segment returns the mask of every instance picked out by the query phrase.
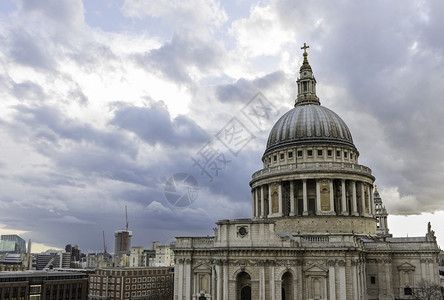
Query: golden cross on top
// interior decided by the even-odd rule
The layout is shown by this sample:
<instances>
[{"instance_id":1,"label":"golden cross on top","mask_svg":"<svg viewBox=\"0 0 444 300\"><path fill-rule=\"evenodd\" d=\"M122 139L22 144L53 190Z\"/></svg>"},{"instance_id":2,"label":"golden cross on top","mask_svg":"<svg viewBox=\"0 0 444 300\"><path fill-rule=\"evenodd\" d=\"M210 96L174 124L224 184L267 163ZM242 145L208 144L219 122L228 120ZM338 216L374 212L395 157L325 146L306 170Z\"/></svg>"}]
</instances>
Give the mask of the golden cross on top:
<instances>
[{"instance_id":1,"label":"golden cross on top","mask_svg":"<svg viewBox=\"0 0 444 300\"><path fill-rule=\"evenodd\" d=\"M304 54L308 53L306 51L306 49L310 47L306 45L306 44L305 42L303 47L300 48L303 49L304 49Z\"/></svg>"}]
</instances>

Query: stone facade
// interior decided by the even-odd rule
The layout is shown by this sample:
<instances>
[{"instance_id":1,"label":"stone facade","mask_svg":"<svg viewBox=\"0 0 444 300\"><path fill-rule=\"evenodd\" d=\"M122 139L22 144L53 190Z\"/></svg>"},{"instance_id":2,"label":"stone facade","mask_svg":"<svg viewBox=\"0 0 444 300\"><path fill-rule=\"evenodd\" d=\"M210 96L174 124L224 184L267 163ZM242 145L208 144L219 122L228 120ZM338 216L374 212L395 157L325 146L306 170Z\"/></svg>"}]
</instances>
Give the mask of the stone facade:
<instances>
[{"instance_id":1,"label":"stone facade","mask_svg":"<svg viewBox=\"0 0 444 300\"><path fill-rule=\"evenodd\" d=\"M433 284L439 284L438 256L439 250L433 232L429 227L425 237L407 238L393 238L389 233L387 222L387 213L377 190L373 188L374 178L369 168L358 164L359 153L354 144L348 127L335 113L321 105L316 93L316 82L304 46L304 60L298 81L298 96L294 108L282 116L271 130L266 149L262 158L263 168L253 174L250 184L252 195L252 219L219 220L214 237L178 237L174 252L176 259L174 291L174 299L259 300L296 299L362 300L367 299L409 299L420 281L425 280Z\"/></svg>"}]
</instances>

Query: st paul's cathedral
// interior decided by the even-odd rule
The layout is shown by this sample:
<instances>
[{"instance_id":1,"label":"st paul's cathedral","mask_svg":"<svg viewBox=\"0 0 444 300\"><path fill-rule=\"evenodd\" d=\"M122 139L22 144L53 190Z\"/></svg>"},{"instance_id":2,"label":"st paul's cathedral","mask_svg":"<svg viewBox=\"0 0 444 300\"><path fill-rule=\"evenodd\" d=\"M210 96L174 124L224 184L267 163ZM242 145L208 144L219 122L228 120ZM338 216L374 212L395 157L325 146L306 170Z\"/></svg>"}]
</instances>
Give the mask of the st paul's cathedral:
<instances>
[{"instance_id":1,"label":"st paul's cathedral","mask_svg":"<svg viewBox=\"0 0 444 300\"><path fill-rule=\"evenodd\" d=\"M272 127L262 159L262 168L252 175L251 185L253 214L251 219L218 220L214 237L178 237L174 253L176 260L174 290L174 300L208 299L217 300L286 300L325 299L334 300L411 299L417 285L423 280L433 284L439 284L438 255L440 250L430 226L423 237L392 237L387 226L387 214L377 189L373 185L375 179L369 167L358 164L359 152L354 144L350 130L345 123L335 112L321 105L316 93L316 82L304 44L303 62L297 82L298 95L293 108L284 114Z\"/></svg>"}]
</instances>

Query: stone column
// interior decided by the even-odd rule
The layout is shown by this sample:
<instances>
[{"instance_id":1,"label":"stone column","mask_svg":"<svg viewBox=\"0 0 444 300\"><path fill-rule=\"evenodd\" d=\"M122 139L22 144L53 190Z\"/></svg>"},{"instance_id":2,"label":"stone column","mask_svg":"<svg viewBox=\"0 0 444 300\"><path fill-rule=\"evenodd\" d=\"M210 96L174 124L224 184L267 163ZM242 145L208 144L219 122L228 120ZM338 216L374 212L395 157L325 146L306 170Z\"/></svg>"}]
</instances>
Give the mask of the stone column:
<instances>
[{"instance_id":1,"label":"stone column","mask_svg":"<svg viewBox=\"0 0 444 300\"><path fill-rule=\"evenodd\" d=\"M193 274L193 285L192 298L195 299L195 295L200 292L201 288L200 287L200 279L198 274Z\"/></svg>"},{"instance_id":2,"label":"stone column","mask_svg":"<svg viewBox=\"0 0 444 300\"><path fill-rule=\"evenodd\" d=\"M363 290L366 291L367 291L367 275L366 277L367 273L366 265L364 262L362 265L362 270L363 286ZM365 297L364 298L365 300Z\"/></svg>"},{"instance_id":3,"label":"stone column","mask_svg":"<svg viewBox=\"0 0 444 300\"><path fill-rule=\"evenodd\" d=\"M308 215L308 203L307 186L307 180L305 179L302 180L303 186L303 215Z\"/></svg>"},{"instance_id":4,"label":"stone column","mask_svg":"<svg viewBox=\"0 0 444 300\"><path fill-rule=\"evenodd\" d=\"M216 299L216 274L214 266L211 270L211 299Z\"/></svg>"},{"instance_id":5,"label":"stone column","mask_svg":"<svg viewBox=\"0 0 444 300\"><path fill-rule=\"evenodd\" d=\"M290 211L289 215L292 216L296 215L295 214L295 207L294 190L294 180L291 180L290 183Z\"/></svg>"},{"instance_id":6,"label":"stone column","mask_svg":"<svg viewBox=\"0 0 444 300\"><path fill-rule=\"evenodd\" d=\"M259 287L259 299L261 300L265 300L265 265L262 265L260 270Z\"/></svg>"},{"instance_id":7,"label":"stone column","mask_svg":"<svg viewBox=\"0 0 444 300\"><path fill-rule=\"evenodd\" d=\"M359 215L357 209L357 200L356 185L356 181L351 181L352 191L352 207L353 205L352 215L357 216Z\"/></svg>"},{"instance_id":8,"label":"stone column","mask_svg":"<svg viewBox=\"0 0 444 300\"><path fill-rule=\"evenodd\" d=\"M346 299L346 272L345 261L340 261L339 264L338 274L339 280L339 299Z\"/></svg>"},{"instance_id":9,"label":"stone column","mask_svg":"<svg viewBox=\"0 0 444 300\"><path fill-rule=\"evenodd\" d=\"M253 218L257 217L257 192L255 188L253 188L251 192L252 194L252 214Z\"/></svg>"},{"instance_id":10,"label":"stone column","mask_svg":"<svg viewBox=\"0 0 444 300\"><path fill-rule=\"evenodd\" d=\"M356 262L352 260L351 263L352 282L352 289L353 299L360 299L358 298L358 294L357 271L357 266Z\"/></svg>"},{"instance_id":11,"label":"stone column","mask_svg":"<svg viewBox=\"0 0 444 300\"><path fill-rule=\"evenodd\" d=\"M269 206L268 215L269 217L272 213L272 207L271 192L271 188L272 184L269 184L268 187L268 204Z\"/></svg>"},{"instance_id":12,"label":"stone column","mask_svg":"<svg viewBox=\"0 0 444 300\"><path fill-rule=\"evenodd\" d=\"M228 283L229 279L228 278L228 261L225 261L223 265L223 279L224 277L223 284L223 300L229 300Z\"/></svg>"},{"instance_id":13,"label":"stone column","mask_svg":"<svg viewBox=\"0 0 444 300\"><path fill-rule=\"evenodd\" d=\"M328 299L331 300L336 300L336 282L335 284L336 279L335 272L335 268L334 261L329 264L329 271L328 275L329 279L329 290L330 294Z\"/></svg>"},{"instance_id":14,"label":"stone column","mask_svg":"<svg viewBox=\"0 0 444 300\"><path fill-rule=\"evenodd\" d=\"M426 265L425 267L426 261L426 259L420 259L421 275L422 278L427 278L426 269Z\"/></svg>"},{"instance_id":15,"label":"stone column","mask_svg":"<svg viewBox=\"0 0 444 300\"><path fill-rule=\"evenodd\" d=\"M385 271L384 260L382 259L378 259L377 262L377 273L380 275L376 277L378 278L379 295L379 299L383 299L386 294L387 296L387 290L385 274L384 275Z\"/></svg>"},{"instance_id":16,"label":"stone column","mask_svg":"<svg viewBox=\"0 0 444 300\"><path fill-rule=\"evenodd\" d=\"M359 298L357 299L363 299L363 295L362 282L362 274L361 265L360 262L357 266L358 282L358 292Z\"/></svg>"},{"instance_id":17,"label":"stone column","mask_svg":"<svg viewBox=\"0 0 444 300\"><path fill-rule=\"evenodd\" d=\"M270 298L268 299L275 300L276 291L275 290L275 280L274 265L271 265L270 268Z\"/></svg>"},{"instance_id":18,"label":"stone column","mask_svg":"<svg viewBox=\"0 0 444 300\"><path fill-rule=\"evenodd\" d=\"M323 291L325 292L321 294L325 294L326 298L328 298L327 294L328 296L328 292L327 279L326 277L324 281L323 279L324 286Z\"/></svg>"},{"instance_id":19,"label":"stone column","mask_svg":"<svg viewBox=\"0 0 444 300\"><path fill-rule=\"evenodd\" d=\"M341 179L341 199L342 215L348 215L347 207L346 196L346 191L345 180L343 179Z\"/></svg>"},{"instance_id":20,"label":"stone column","mask_svg":"<svg viewBox=\"0 0 444 300\"><path fill-rule=\"evenodd\" d=\"M319 181L320 180L316 179L316 215L321 215L321 207L320 190L320 186Z\"/></svg>"},{"instance_id":21,"label":"stone column","mask_svg":"<svg viewBox=\"0 0 444 300\"><path fill-rule=\"evenodd\" d=\"M185 298L186 300L190 300L191 298L191 261L190 259L186 259L185 264L185 275L184 273L185 281L185 287L186 293Z\"/></svg>"},{"instance_id":22,"label":"stone column","mask_svg":"<svg viewBox=\"0 0 444 300\"><path fill-rule=\"evenodd\" d=\"M220 262L217 262L216 267L217 282L217 286L216 299L218 300L222 300L221 296L222 284L223 279L222 275L221 271L222 272L220 264ZM180 298L178 299L183 299L181 298Z\"/></svg>"},{"instance_id":23,"label":"stone column","mask_svg":"<svg viewBox=\"0 0 444 300\"><path fill-rule=\"evenodd\" d=\"M435 279L434 264L432 259L430 259L428 260L429 270L429 275L430 273L429 281L433 283L436 283Z\"/></svg>"},{"instance_id":24,"label":"stone column","mask_svg":"<svg viewBox=\"0 0 444 300\"><path fill-rule=\"evenodd\" d=\"M283 216L283 205L282 188L282 182L279 182L278 187L278 212L279 216Z\"/></svg>"},{"instance_id":25,"label":"stone column","mask_svg":"<svg viewBox=\"0 0 444 300\"><path fill-rule=\"evenodd\" d=\"M375 215L374 209L373 192L373 186L371 185L369 185L369 193L368 197L369 205L370 214L373 218Z\"/></svg>"},{"instance_id":26,"label":"stone column","mask_svg":"<svg viewBox=\"0 0 444 300\"><path fill-rule=\"evenodd\" d=\"M256 187L255 190L255 194L256 200L255 204L256 218L259 218L260 216L260 201L259 194L260 190L259 192L259 187Z\"/></svg>"},{"instance_id":27,"label":"stone column","mask_svg":"<svg viewBox=\"0 0 444 300\"><path fill-rule=\"evenodd\" d=\"M334 198L333 183L333 179L331 179L329 183L330 193L330 211L329 213L333 215L335 214L334 202Z\"/></svg>"},{"instance_id":28,"label":"stone column","mask_svg":"<svg viewBox=\"0 0 444 300\"><path fill-rule=\"evenodd\" d=\"M261 212L260 216L261 218L265 218L266 214L265 216L265 207L264 198L265 200L264 193L264 186L261 186Z\"/></svg>"},{"instance_id":29,"label":"stone column","mask_svg":"<svg viewBox=\"0 0 444 300\"><path fill-rule=\"evenodd\" d=\"M366 199L365 198L365 194L364 183L362 182L360 183L361 191L361 216L366 216L365 207L365 203Z\"/></svg>"},{"instance_id":30,"label":"stone column","mask_svg":"<svg viewBox=\"0 0 444 300\"><path fill-rule=\"evenodd\" d=\"M392 283L391 268L391 261L388 259L387 259L383 262L385 262L384 267L385 265L385 271L387 286L387 294L388 296L392 296L393 294Z\"/></svg>"},{"instance_id":31,"label":"stone column","mask_svg":"<svg viewBox=\"0 0 444 300\"><path fill-rule=\"evenodd\" d=\"M179 300L180 299L183 299L183 279L184 281L183 259L179 259L178 272L178 294L177 292ZM124 285L123 281L122 283L122 287Z\"/></svg>"},{"instance_id":32,"label":"stone column","mask_svg":"<svg viewBox=\"0 0 444 300\"><path fill-rule=\"evenodd\" d=\"M305 293L303 287L302 283L303 281L302 262L302 261L297 263L296 282L294 291L293 296L294 294L294 299L304 299L303 297Z\"/></svg>"}]
</instances>

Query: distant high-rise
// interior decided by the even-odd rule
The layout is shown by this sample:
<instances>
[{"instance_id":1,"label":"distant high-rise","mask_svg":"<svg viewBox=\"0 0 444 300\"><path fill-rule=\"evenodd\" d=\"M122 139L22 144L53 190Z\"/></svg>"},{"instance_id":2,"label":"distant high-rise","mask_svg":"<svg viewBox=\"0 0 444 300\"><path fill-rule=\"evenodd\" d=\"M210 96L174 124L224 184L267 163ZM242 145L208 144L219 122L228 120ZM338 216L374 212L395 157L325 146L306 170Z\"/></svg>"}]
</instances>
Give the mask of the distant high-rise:
<instances>
[{"instance_id":1,"label":"distant high-rise","mask_svg":"<svg viewBox=\"0 0 444 300\"><path fill-rule=\"evenodd\" d=\"M26 253L26 241L17 235L1 235L0 253L1 252L6 252L11 253L22 254Z\"/></svg>"},{"instance_id":2,"label":"distant high-rise","mask_svg":"<svg viewBox=\"0 0 444 300\"><path fill-rule=\"evenodd\" d=\"M116 255L123 254L128 254L128 256L131 252L131 242L132 232L128 230L129 228L128 216L127 211L127 206L125 206L126 224L126 230L121 230L115 231L115 246L114 250Z\"/></svg>"},{"instance_id":3,"label":"distant high-rise","mask_svg":"<svg viewBox=\"0 0 444 300\"><path fill-rule=\"evenodd\" d=\"M78 261L80 260L81 252L79 245L72 246L71 244L67 244L65 247L65 251L70 253L72 262L73 261Z\"/></svg>"},{"instance_id":4,"label":"distant high-rise","mask_svg":"<svg viewBox=\"0 0 444 300\"><path fill-rule=\"evenodd\" d=\"M81 251L79 245L76 245L72 247L71 257L73 261L79 261L81 256Z\"/></svg>"},{"instance_id":5,"label":"distant high-rise","mask_svg":"<svg viewBox=\"0 0 444 300\"><path fill-rule=\"evenodd\" d=\"M72 253L59 251L50 250L45 253L41 254L38 254L36 258L36 269L38 270L42 270L46 268L61 268L65 269L70 268L70 262L71 254Z\"/></svg>"},{"instance_id":6,"label":"distant high-rise","mask_svg":"<svg viewBox=\"0 0 444 300\"><path fill-rule=\"evenodd\" d=\"M131 252L131 242L132 232L127 230L117 230L119 231L115 231L115 249L114 247L115 254L130 254Z\"/></svg>"}]
</instances>

